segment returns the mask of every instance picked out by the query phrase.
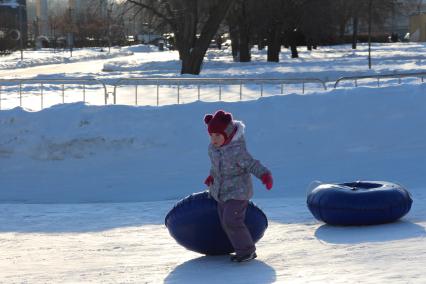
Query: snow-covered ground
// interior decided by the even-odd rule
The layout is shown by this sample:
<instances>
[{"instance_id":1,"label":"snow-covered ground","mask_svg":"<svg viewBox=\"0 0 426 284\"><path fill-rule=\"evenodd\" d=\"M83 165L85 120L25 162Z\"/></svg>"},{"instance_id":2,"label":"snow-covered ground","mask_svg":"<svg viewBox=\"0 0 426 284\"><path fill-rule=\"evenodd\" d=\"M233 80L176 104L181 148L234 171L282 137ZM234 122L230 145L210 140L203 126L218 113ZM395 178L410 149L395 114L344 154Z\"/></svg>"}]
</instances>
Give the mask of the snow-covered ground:
<instances>
[{"instance_id":1,"label":"snow-covered ground","mask_svg":"<svg viewBox=\"0 0 426 284\"><path fill-rule=\"evenodd\" d=\"M398 43L372 44L372 70L368 70L368 45L359 43L357 50L352 50L349 45L321 46L316 50L309 51L304 48L299 48L299 59L292 58L289 50L283 48L279 63L266 62L266 50L259 51L255 48L252 49L252 63L233 63L230 49L220 50L208 50L203 66L202 77L260 77L264 78L279 77L291 78L312 77L328 81L334 81L342 76L361 75L368 75L380 73L409 72L421 72L426 70L426 43ZM74 49L72 58L67 50L55 53L50 48L36 51L26 50L24 54L24 60L20 62L20 53L16 52L11 55L0 57L0 70L13 69L13 73L0 73L6 77L19 77L22 67L32 67L42 65L104 59L103 67L90 75L96 75L103 79L114 78L120 73L125 77L136 77L179 76L180 64L177 51L171 51L157 52L157 48L153 46L136 45L130 47L112 48L110 55L105 47L101 53L100 48L80 49ZM85 70L69 68L68 73L73 71L78 74ZM44 75L37 70L32 76ZM53 70L45 73L54 74Z\"/></svg>"},{"instance_id":2,"label":"snow-covered ground","mask_svg":"<svg viewBox=\"0 0 426 284\"><path fill-rule=\"evenodd\" d=\"M316 50L309 51L304 48L299 48L299 58L293 59L289 50L283 48L279 63L266 62L266 50L259 51L255 48L252 49L252 63L236 63L232 61L231 50L209 50L203 65L202 77L225 77L251 78L255 77L266 78L276 77L295 78L317 78L327 81L334 81L342 76L367 75L382 73L407 72L421 72L426 70L426 43L392 43L388 44L372 44L372 70L368 70L368 45L360 44L356 50L352 50L349 45L328 46L320 47ZM157 58L149 62L142 62L131 60L125 60L115 59L105 64L105 69L112 71L130 72L145 76L154 76L165 73L172 76L180 69L180 63L177 56L166 64Z\"/></svg>"},{"instance_id":3,"label":"snow-covered ground","mask_svg":"<svg viewBox=\"0 0 426 284\"><path fill-rule=\"evenodd\" d=\"M35 112L19 108L0 111L0 266L0 283L321 283L425 283L426 245L426 106L425 85L418 80L408 80L399 85L395 84L377 88L367 86L355 88L349 87L318 92L313 90L305 95L271 93L262 99L239 102L198 102L160 107L144 106L98 106L75 103L59 105ZM265 235L257 244L259 257L253 262L242 264L230 263L227 256L207 257L185 250L172 239L163 223L164 217L178 199L204 189L203 181L209 170L207 151L208 137L202 120L204 113L211 113L221 107L246 123L246 139L250 152L272 170L275 183L270 193L255 179L255 202L265 211L270 223ZM332 182L363 180L384 180L401 183L411 192L414 202L411 211L399 222L379 226L359 227L333 227L317 222L308 211L305 202L307 188L313 180ZM276 76L311 76L315 65L318 77L339 77L338 68L360 74L396 70L412 73L410 66L424 67L420 51L426 47L419 44L393 44L374 46L383 51L382 60L376 63L377 69L370 71L360 66L362 49L353 56L343 56L351 51L342 46L323 48L342 52L328 61L326 51L316 57L304 52L297 63L270 64L256 59L249 64L234 64L217 50L210 53L202 76ZM128 62L128 69L137 69L132 61L135 55L154 63L161 52L140 52L125 58L107 59L102 66L112 70L119 65L122 70L96 73L108 80L129 76L138 76L145 71L127 71L124 63L114 65L113 60ZM163 63L147 64L145 70L156 70L149 76L168 76L173 64L173 52L164 52ZM75 74L49 73L50 78L84 76L84 70L76 70Z\"/></svg>"},{"instance_id":4,"label":"snow-covered ground","mask_svg":"<svg viewBox=\"0 0 426 284\"><path fill-rule=\"evenodd\" d=\"M71 51L68 49L51 49L29 50L24 50L23 55L23 60L21 60L21 54L19 50L9 55L0 57L0 70L6 69L16 73L16 68L25 68L45 65L69 63L98 59L107 59L117 57L129 56L133 54L132 47L123 47L125 48L112 47L109 51L107 46L106 48L75 48ZM150 46L143 49L146 52L152 49ZM142 52L142 47L137 49Z\"/></svg>"},{"instance_id":5,"label":"snow-covered ground","mask_svg":"<svg viewBox=\"0 0 426 284\"><path fill-rule=\"evenodd\" d=\"M175 201L128 203L62 205L32 205L26 204L0 205L0 243L2 247L0 278L2 283L239 283L385 283L425 283L424 266L426 259L426 224L425 199L415 196L414 206L408 216L398 223L366 227L334 227L317 223L305 208L305 198L256 199L257 204L262 207L269 219L269 226L264 236L257 244L258 258L250 263L236 264L230 262L228 256L206 257L180 247L169 235L163 223L165 216Z\"/></svg>"}]
</instances>

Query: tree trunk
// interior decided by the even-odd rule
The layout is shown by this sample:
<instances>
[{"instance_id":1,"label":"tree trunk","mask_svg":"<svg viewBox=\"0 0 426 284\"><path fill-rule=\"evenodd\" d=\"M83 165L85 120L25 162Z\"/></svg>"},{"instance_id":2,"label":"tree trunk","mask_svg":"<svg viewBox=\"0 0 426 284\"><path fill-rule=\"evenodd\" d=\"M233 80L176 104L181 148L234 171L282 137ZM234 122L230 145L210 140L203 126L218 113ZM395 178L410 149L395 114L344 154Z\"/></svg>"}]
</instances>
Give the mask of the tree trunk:
<instances>
[{"instance_id":1,"label":"tree trunk","mask_svg":"<svg viewBox=\"0 0 426 284\"><path fill-rule=\"evenodd\" d=\"M290 46L291 50L292 58L298 58L298 54L297 45L294 43L293 42Z\"/></svg>"},{"instance_id":2,"label":"tree trunk","mask_svg":"<svg viewBox=\"0 0 426 284\"><path fill-rule=\"evenodd\" d=\"M358 31L358 16L355 16L353 19L353 27L352 44L352 49L356 49L357 47Z\"/></svg>"},{"instance_id":3,"label":"tree trunk","mask_svg":"<svg viewBox=\"0 0 426 284\"><path fill-rule=\"evenodd\" d=\"M178 51L179 55L179 60L182 60L184 55L183 52L183 47L182 49L179 45L179 39L178 41L175 35L175 47Z\"/></svg>"},{"instance_id":4,"label":"tree trunk","mask_svg":"<svg viewBox=\"0 0 426 284\"><path fill-rule=\"evenodd\" d=\"M339 23L339 36L340 42L344 43L344 38L346 27L346 23L344 19L341 19Z\"/></svg>"},{"instance_id":5,"label":"tree trunk","mask_svg":"<svg viewBox=\"0 0 426 284\"><path fill-rule=\"evenodd\" d=\"M191 9L187 9L182 15L179 21L178 20L173 28L175 32L175 41L176 47L179 53L179 57L182 61L189 56L191 51L194 47L196 42L196 35L197 31L196 29L198 21L198 12L197 1L191 0Z\"/></svg>"},{"instance_id":6,"label":"tree trunk","mask_svg":"<svg viewBox=\"0 0 426 284\"><path fill-rule=\"evenodd\" d=\"M204 25L199 37L195 41L192 48L187 48L183 51L184 57L183 55L182 61L181 74L189 74L198 75L200 74L203 61L206 52L212 39L213 39L218 29L220 24L225 17L230 7L234 0L224 0L220 1L216 7L212 9L207 20Z\"/></svg>"},{"instance_id":7,"label":"tree trunk","mask_svg":"<svg viewBox=\"0 0 426 284\"><path fill-rule=\"evenodd\" d=\"M268 40L267 61L269 62L279 62L279 56L281 49L281 38L282 24L280 23L275 23L271 28L271 29L268 35Z\"/></svg>"},{"instance_id":8,"label":"tree trunk","mask_svg":"<svg viewBox=\"0 0 426 284\"><path fill-rule=\"evenodd\" d=\"M260 35L258 41L257 39L258 45L258 50L263 50L265 47L265 43L263 38L260 38Z\"/></svg>"},{"instance_id":9,"label":"tree trunk","mask_svg":"<svg viewBox=\"0 0 426 284\"><path fill-rule=\"evenodd\" d=\"M231 47L233 59L236 62L240 61L239 60L239 50L240 46L239 41L239 34L238 29L236 25L231 25L230 23L229 28L229 30L231 42Z\"/></svg>"},{"instance_id":10,"label":"tree trunk","mask_svg":"<svg viewBox=\"0 0 426 284\"><path fill-rule=\"evenodd\" d=\"M239 49L240 53L239 54L239 62L250 62L251 60L250 42L249 37L249 33L248 28L246 23L241 23L240 21L239 36L240 34L239 45Z\"/></svg>"},{"instance_id":11,"label":"tree trunk","mask_svg":"<svg viewBox=\"0 0 426 284\"><path fill-rule=\"evenodd\" d=\"M289 32L289 42L292 58L298 58L298 53L297 46L300 41L300 33L296 30L292 30L294 31Z\"/></svg>"},{"instance_id":12,"label":"tree trunk","mask_svg":"<svg viewBox=\"0 0 426 284\"><path fill-rule=\"evenodd\" d=\"M246 1L243 1L242 4L241 9L241 13L240 11L238 19L239 41L239 62L250 62L251 60L250 43L250 37L249 26L246 8Z\"/></svg>"},{"instance_id":13,"label":"tree trunk","mask_svg":"<svg viewBox=\"0 0 426 284\"><path fill-rule=\"evenodd\" d=\"M267 34L265 30L263 29L259 29L261 30L257 30L257 39L256 39L258 46L258 50L264 50L267 45Z\"/></svg>"},{"instance_id":14,"label":"tree trunk","mask_svg":"<svg viewBox=\"0 0 426 284\"><path fill-rule=\"evenodd\" d=\"M307 46L307 50L310 51L312 51L313 47L313 42L312 44L313 41L309 39L307 39L306 42Z\"/></svg>"},{"instance_id":15,"label":"tree trunk","mask_svg":"<svg viewBox=\"0 0 426 284\"><path fill-rule=\"evenodd\" d=\"M185 55L182 59L181 74L188 74L199 75L201 71L201 67L204 59L205 51L203 52L201 48L196 48L198 49L193 48L195 49L189 54Z\"/></svg>"}]
</instances>

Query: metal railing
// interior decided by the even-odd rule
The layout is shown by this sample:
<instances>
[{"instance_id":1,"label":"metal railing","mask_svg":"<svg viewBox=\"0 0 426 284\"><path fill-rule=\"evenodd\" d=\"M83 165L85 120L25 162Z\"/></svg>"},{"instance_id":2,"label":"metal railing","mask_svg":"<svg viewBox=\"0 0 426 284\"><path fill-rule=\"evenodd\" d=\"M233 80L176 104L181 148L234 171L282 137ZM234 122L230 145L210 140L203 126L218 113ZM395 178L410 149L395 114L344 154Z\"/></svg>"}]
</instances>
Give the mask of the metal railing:
<instances>
[{"instance_id":1,"label":"metal railing","mask_svg":"<svg viewBox=\"0 0 426 284\"><path fill-rule=\"evenodd\" d=\"M260 97L264 95L264 90L263 86L266 84L275 85L281 85L281 94L284 94L284 85L295 84L302 84L302 93L305 93L305 84L320 84L324 90L327 90L326 84L323 80L315 78L296 78L292 79L270 78L261 79L259 78L164 78L158 77L160 78L124 78L117 81L114 85L113 96L114 96L113 103L117 104L117 88L121 86L135 86L135 104L138 105L138 86L145 85L151 85L156 86L156 103L158 107L160 103L160 86L177 86L177 103L180 104L180 94L181 86L197 86L197 94L198 100L201 100L201 86L217 86L218 90L218 100L222 101L222 86L239 85L239 100L243 99L243 85L253 84L260 85Z\"/></svg>"},{"instance_id":2,"label":"metal railing","mask_svg":"<svg viewBox=\"0 0 426 284\"><path fill-rule=\"evenodd\" d=\"M83 96L83 101L86 102L86 86L91 85L97 85L101 86L105 105L108 104L108 99L109 95L113 96L113 104L117 104L118 90L119 87L128 86L134 86L134 104L138 106L139 86L144 86L151 85L156 86L156 105L160 106L160 86L175 86L177 90L176 97L177 104L181 103L181 88L184 86L196 86L197 90L197 98L201 101L201 88L208 86L218 88L218 100L222 101L223 86L235 85L239 86L239 100L243 100L243 86L253 84L260 86L260 97L264 96L264 85L279 85L281 88L280 94L284 94L284 85L298 84L302 85L302 93L305 93L306 84L312 84L319 85L325 90L327 90L326 82L317 78L295 78L291 79L275 78L176 78L170 78L158 77L156 78L126 78L120 79L112 84L107 84L96 78L90 78L86 79L82 78L42 79L0 79L0 111L2 108L2 95L4 92L3 87L8 86L18 86L18 90L19 106L22 107L23 89L23 85L39 85L40 105L42 110L44 105L44 91L46 85L61 85L62 103L65 103L65 85L78 85L82 92ZM358 81L365 79L376 79L379 88L381 79L397 78L400 85L402 79L411 77L420 78L423 83L426 76L426 72L418 72L416 73L401 73L370 75L341 77L333 84L336 89L341 81L353 81L355 86L358 87ZM108 92L108 87L114 88L112 92Z\"/></svg>"},{"instance_id":3,"label":"metal railing","mask_svg":"<svg viewBox=\"0 0 426 284\"><path fill-rule=\"evenodd\" d=\"M401 84L401 79L403 78L407 78L412 77L421 78L421 81L424 82L424 77L426 76L426 72L418 72L416 73L400 73L386 74L370 75L356 76L352 76L342 77L337 80L334 85L334 88L338 88L337 87L341 81L353 81L356 88L357 86L358 88L358 81L364 79L376 79L377 81L377 87L380 87L380 79L385 79L394 78L398 79L398 84Z\"/></svg>"},{"instance_id":4,"label":"metal railing","mask_svg":"<svg viewBox=\"0 0 426 284\"><path fill-rule=\"evenodd\" d=\"M22 106L23 94L23 85L30 85L39 84L40 88L40 103L41 109L43 109L44 97L44 91L46 85L60 85L61 87L62 103L65 103L65 85L77 85L81 87L82 91L83 98L83 102L87 101L86 100L86 85L97 85L102 86L105 104L107 104L108 94L107 88L106 84L101 81L97 79L76 79L66 78L58 79L47 79L0 79L0 111L2 108L1 102L2 100L2 87L7 86L19 86L17 91L19 99L19 106L23 107Z\"/></svg>"}]
</instances>

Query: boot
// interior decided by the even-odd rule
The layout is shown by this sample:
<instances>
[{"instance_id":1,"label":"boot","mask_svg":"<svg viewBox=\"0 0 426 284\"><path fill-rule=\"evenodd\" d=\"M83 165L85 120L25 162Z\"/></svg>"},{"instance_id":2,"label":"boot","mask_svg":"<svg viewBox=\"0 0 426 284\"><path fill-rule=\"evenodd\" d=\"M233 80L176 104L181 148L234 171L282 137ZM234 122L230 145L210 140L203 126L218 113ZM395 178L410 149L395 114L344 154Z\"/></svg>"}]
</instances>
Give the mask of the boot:
<instances>
[{"instance_id":1,"label":"boot","mask_svg":"<svg viewBox=\"0 0 426 284\"><path fill-rule=\"evenodd\" d=\"M249 261L256 258L257 256L256 252L252 252L252 253L245 255L240 256L236 255L231 256L231 259L229 259L233 262L244 262Z\"/></svg>"}]
</instances>

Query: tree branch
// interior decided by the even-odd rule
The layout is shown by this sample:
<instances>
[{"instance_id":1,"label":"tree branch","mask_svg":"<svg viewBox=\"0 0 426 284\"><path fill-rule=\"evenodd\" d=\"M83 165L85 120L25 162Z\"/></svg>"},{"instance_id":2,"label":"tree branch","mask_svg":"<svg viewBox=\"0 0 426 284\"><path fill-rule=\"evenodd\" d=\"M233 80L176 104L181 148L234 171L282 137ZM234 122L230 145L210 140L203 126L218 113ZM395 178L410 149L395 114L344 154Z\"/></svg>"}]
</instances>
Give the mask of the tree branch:
<instances>
[{"instance_id":1,"label":"tree branch","mask_svg":"<svg viewBox=\"0 0 426 284\"><path fill-rule=\"evenodd\" d=\"M143 3L141 1L131 0L126 0L127 2L137 6L141 7L150 11L156 16L164 20L165 21L172 27L175 25L175 21L159 11L153 7ZM169 11L170 11L170 8L168 7L165 8Z\"/></svg>"}]
</instances>

